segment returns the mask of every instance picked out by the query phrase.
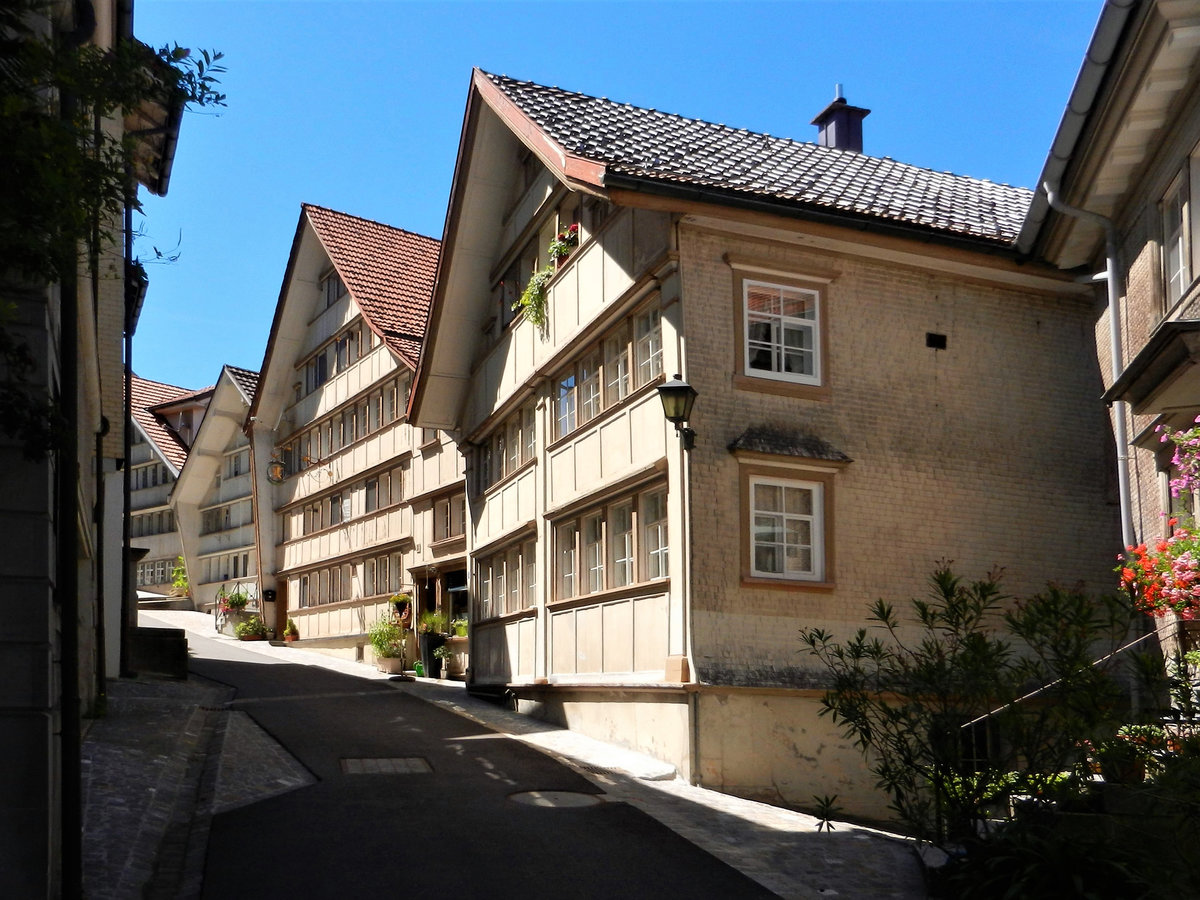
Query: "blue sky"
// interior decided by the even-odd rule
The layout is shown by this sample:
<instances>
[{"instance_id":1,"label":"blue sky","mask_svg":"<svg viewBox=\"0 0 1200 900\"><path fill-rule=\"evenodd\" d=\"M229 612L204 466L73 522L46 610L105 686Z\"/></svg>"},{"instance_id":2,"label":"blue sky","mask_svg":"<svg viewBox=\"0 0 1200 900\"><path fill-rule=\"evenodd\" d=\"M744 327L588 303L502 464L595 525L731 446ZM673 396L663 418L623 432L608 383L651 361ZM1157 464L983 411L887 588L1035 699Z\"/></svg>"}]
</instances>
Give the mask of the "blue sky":
<instances>
[{"instance_id":1,"label":"blue sky","mask_svg":"<svg viewBox=\"0 0 1200 900\"><path fill-rule=\"evenodd\" d=\"M143 42L223 50L228 109L186 115L167 198L146 197L139 248L144 259L154 247L180 254L173 264L148 264L151 284L134 343L134 371L144 377L192 388L213 384L223 363L259 369L302 201L315 203L440 238L472 67L666 111L801 140L815 140L811 118L831 100L839 81L849 102L873 110L864 123L864 152L934 169L1032 187L1041 169L1098 16L1101 0L1014 0L719 2L308 2L136 0L135 33Z\"/></svg>"}]
</instances>

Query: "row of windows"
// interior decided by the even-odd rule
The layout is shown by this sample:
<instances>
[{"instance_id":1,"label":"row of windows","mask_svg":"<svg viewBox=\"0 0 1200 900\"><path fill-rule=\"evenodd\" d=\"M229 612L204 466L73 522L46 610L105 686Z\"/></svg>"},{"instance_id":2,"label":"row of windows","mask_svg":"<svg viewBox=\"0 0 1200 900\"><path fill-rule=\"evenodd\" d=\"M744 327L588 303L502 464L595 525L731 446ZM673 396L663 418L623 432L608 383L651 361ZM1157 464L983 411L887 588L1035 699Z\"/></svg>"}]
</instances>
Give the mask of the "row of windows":
<instances>
[{"instance_id":1,"label":"row of windows","mask_svg":"<svg viewBox=\"0 0 1200 900\"><path fill-rule=\"evenodd\" d=\"M498 552L476 561L478 592L478 618L487 618L516 612L533 607L536 601L536 545L534 541L529 541Z\"/></svg>"},{"instance_id":2,"label":"row of windows","mask_svg":"<svg viewBox=\"0 0 1200 900\"><path fill-rule=\"evenodd\" d=\"M320 290L325 309L330 307L346 294L346 286L336 271L330 271L320 281Z\"/></svg>"},{"instance_id":3,"label":"row of windows","mask_svg":"<svg viewBox=\"0 0 1200 900\"><path fill-rule=\"evenodd\" d=\"M131 472L131 490L143 489L160 485L167 485L172 483L173 479L170 472L165 465L155 463L153 464L134 467Z\"/></svg>"},{"instance_id":4,"label":"row of windows","mask_svg":"<svg viewBox=\"0 0 1200 900\"><path fill-rule=\"evenodd\" d=\"M247 552L238 552L204 558L201 579L201 583L207 583L225 582L249 577L254 574L251 570L251 554Z\"/></svg>"},{"instance_id":5,"label":"row of windows","mask_svg":"<svg viewBox=\"0 0 1200 900\"><path fill-rule=\"evenodd\" d=\"M206 509L202 513L201 534L207 534L239 527L253 522L253 509L249 498L221 506Z\"/></svg>"},{"instance_id":6,"label":"row of windows","mask_svg":"<svg viewBox=\"0 0 1200 900\"><path fill-rule=\"evenodd\" d=\"M296 473L314 465L402 417L407 398L408 378L402 377L390 381L353 404L345 407L295 438L281 450L281 457L289 473Z\"/></svg>"},{"instance_id":7,"label":"row of windows","mask_svg":"<svg viewBox=\"0 0 1200 900\"><path fill-rule=\"evenodd\" d=\"M136 583L137 587L166 584L172 580L174 568L177 564L176 558L153 560L139 562L136 567Z\"/></svg>"},{"instance_id":8,"label":"row of windows","mask_svg":"<svg viewBox=\"0 0 1200 900\"><path fill-rule=\"evenodd\" d=\"M302 507L286 513L286 539L294 539L336 526L355 518L399 503L403 500L404 466L399 466L339 491L308 502Z\"/></svg>"},{"instance_id":9,"label":"row of windows","mask_svg":"<svg viewBox=\"0 0 1200 900\"><path fill-rule=\"evenodd\" d=\"M303 395L310 394L328 381L332 377L344 371L364 357L379 343L379 339L366 323L360 320L342 332L308 359L304 368Z\"/></svg>"},{"instance_id":10,"label":"row of windows","mask_svg":"<svg viewBox=\"0 0 1200 900\"><path fill-rule=\"evenodd\" d=\"M368 597L390 595L402 590L405 572L402 554L393 553L330 567L302 575L292 580L296 592L298 606L304 608Z\"/></svg>"},{"instance_id":11,"label":"row of windows","mask_svg":"<svg viewBox=\"0 0 1200 900\"><path fill-rule=\"evenodd\" d=\"M634 390L647 384L662 373L662 350L661 311L656 308L638 314L621 324L587 352L576 364L558 376L554 410L555 422L554 432L556 439L565 436L622 400Z\"/></svg>"},{"instance_id":12,"label":"row of windows","mask_svg":"<svg viewBox=\"0 0 1200 900\"><path fill-rule=\"evenodd\" d=\"M616 501L559 524L555 528L556 556L556 598L564 599L668 577L668 547L666 490L657 489Z\"/></svg>"},{"instance_id":13,"label":"row of windows","mask_svg":"<svg viewBox=\"0 0 1200 900\"><path fill-rule=\"evenodd\" d=\"M132 516L131 527L131 537L139 537L170 533L176 530L172 511L164 510L159 512L136 515Z\"/></svg>"},{"instance_id":14,"label":"row of windows","mask_svg":"<svg viewBox=\"0 0 1200 900\"><path fill-rule=\"evenodd\" d=\"M535 434L535 406L530 403L510 416L498 426L480 449L478 456L478 489L482 491L504 478L512 474L523 465L536 457Z\"/></svg>"}]
</instances>

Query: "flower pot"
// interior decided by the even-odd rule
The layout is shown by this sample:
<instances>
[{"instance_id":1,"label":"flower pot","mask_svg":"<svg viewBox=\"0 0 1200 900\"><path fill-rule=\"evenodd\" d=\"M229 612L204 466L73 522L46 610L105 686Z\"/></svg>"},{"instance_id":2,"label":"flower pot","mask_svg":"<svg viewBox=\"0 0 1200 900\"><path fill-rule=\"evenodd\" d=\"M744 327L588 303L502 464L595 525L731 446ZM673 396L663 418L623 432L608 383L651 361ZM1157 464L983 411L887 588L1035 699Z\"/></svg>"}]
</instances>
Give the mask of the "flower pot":
<instances>
[{"instance_id":1,"label":"flower pot","mask_svg":"<svg viewBox=\"0 0 1200 900\"><path fill-rule=\"evenodd\" d=\"M404 668L404 660L400 657L378 657L376 660L376 667L380 672L393 675L398 674L403 674Z\"/></svg>"},{"instance_id":2,"label":"flower pot","mask_svg":"<svg viewBox=\"0 0 1200 900\"><path fill-rule=\"evenodd\" d=\"M299 638L298 634L285 634L284 637L285 642L295 642Z\"/></svg>"},{"instance_id":3,"label":"flower pot","mask_svg":"<svg viewBox=\"0 0 1200 900\"><path fill-rule=\"evenodd\" d=\"M1101 761L1101 773L1104 781L1110 784L1125 785L1135 785L1144 783L1146 774L1145 761L1140 759L1105 759Z\"/></svg>"},{"instance_id":4,"label":"flower pot","mask_svg":"<svg viewBox=\"0 0 1200 900\"><path fill-rule=\"evenodd\" d=\"M434 651L445 643L445 637L441 634L433 632L427 632L420 635L420 647L423 666L428 677L440 677L442 666L442 660L434 655Z\"/></svg>"},{"instance_id":5,"label":"flower pot","mask_svg":"<svg viewBox=\"0 0 1200 900\"><path fill-rule=\"evenodd\" d=\"M254 634L252 635L246 635L239 637L239 640L244 641L259 641L263 640L263 635Z\"/></svg>"}]
</instances>

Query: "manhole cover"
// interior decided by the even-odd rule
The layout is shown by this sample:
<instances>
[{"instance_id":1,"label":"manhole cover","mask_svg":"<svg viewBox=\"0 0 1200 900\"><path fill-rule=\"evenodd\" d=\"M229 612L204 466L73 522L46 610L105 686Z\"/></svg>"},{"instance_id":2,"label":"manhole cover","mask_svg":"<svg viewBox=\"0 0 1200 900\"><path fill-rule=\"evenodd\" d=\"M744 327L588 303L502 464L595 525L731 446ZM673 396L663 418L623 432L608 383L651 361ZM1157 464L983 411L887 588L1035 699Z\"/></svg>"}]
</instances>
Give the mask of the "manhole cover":
<instances>
[{"instance_id":1,"label":"manhole cover","mask_svg":"<svg viewBox=\"0 0 1200 900\"><path fill-rule=\"evenodd\" d=\"M602 802L598 795L567 791L530 791L513 794L508 798L520 804L548 808L575 808L596 805Z\"/></svg>"},{"instance_id":2,"label":"manhole cover","mask_svg":"<svg viewBox=\"0 0 1200 900\"><path fill-rule=\"evenodd\" d=\"M407 774L427 774L433 771L425 758L373 758L341 759L341 769L344 775L366 775L377 774L384 775Z\"/></svg>"}]
</instances>

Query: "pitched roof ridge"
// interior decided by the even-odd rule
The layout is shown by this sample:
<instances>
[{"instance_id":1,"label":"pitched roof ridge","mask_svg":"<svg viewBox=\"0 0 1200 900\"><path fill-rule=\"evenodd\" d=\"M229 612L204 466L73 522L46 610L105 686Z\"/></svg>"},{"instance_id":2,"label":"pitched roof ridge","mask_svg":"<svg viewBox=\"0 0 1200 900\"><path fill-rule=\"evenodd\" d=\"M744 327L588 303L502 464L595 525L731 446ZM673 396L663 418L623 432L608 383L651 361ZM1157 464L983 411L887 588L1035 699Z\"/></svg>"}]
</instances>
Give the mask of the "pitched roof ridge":
<instances>
[{"instance_id":1,"label":"pitched roof ridge","mask_svg":"<svg viewBox=\"0 0 1200 900\"><path fill-rule=\"evenodd\" d=\"M545 90L552 90L568 96L607 103L617 107L634 109L687 123L695 123L722 130L727 133L765 138L786 144L810 148L816 152L840 155L847 159L858 159L879 161L939 176L946 176L982 184L992 185L1030 194L1034 193L1031 189L979 177L897 160L888 156L877 156L845 149L824 146L815 142L727 125L707 119L675 113L575 91L556 86L548 86L529 80L518 79L504 74L497 75L480 69L481 73L494 81L500 78L517 85L526 85Z\"/></svg>"},{"instance_id":2,"label":"pitched roof ridge","mask_svg":"<svg viewBox=\"0 0 1200 900\"><path fill-rule=\"evenodd\" d=\"M422 239L440 244L440 239L414 231L366 217L302 201L301 205L304 210L317 210L345 218L350 218Z\"/></svg>"}]
</instances>

